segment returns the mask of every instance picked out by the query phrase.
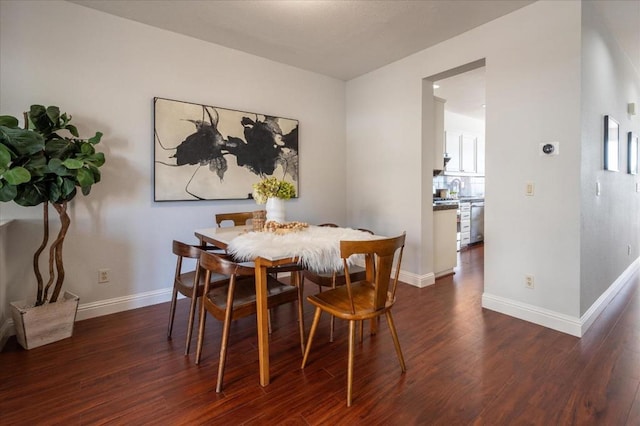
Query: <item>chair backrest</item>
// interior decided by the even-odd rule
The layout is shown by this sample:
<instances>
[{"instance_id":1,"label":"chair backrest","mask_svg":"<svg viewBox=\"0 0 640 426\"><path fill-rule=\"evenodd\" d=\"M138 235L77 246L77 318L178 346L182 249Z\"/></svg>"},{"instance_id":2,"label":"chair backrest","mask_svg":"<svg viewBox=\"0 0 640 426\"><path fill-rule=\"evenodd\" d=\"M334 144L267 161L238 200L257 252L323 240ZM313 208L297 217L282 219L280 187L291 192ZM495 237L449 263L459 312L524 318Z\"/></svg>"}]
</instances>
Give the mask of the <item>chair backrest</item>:
<instances>
[{"instance_id":1,"label":"chair backrest","mask_svg":"<svg viewBox=\"0 0 640 426\"><path fill-rule=\"evenodd\" d=\"M173 252L176 256L197 259L200 257L201 249L202 251L202 246L192 245L187 244L173 239L173 244L172 246Z\"/></svg>"},{"instance_id":2,"label":"chair backrest","mask_svg":"<svg viewBox=\"0 0 640 426\"><path fill-rule=\"evenodd\" d=\"M358 254L363 254L365 257L366 273L366 280L374 285L375 289L375 293L373 301L373 308L377 310L383 308L388 301L394 300L402 259L405 241L406 232L403 232L400 236L382 239L363 241L340 241L341 256L343 261L349 294L351 285L348 268L348 259L351 255ZM393 280L391 291L389 291L389 286L391 279L391 273L394 266L394 260L399 249L399 254L395 263L396 270Z\"/></svg>"},{"instance_id":3,"label":"chair backrest","mask_svg":"<svg viewBox=\"0 0 640 426\"><path fill-rule=\"evenodd\" d=\"M253 212L236 212L234 213L221 213L215 215L215 220L218 227L222 227L222 223L225 221L232 221L234 226L241 226L246 225L248 221L253 219Z\"/></svg>"},{"instance_id":4,"label":"chair backrest","mask_svg":"<svg viewBox=\"0 0 640 426\"><path fill-rule=\"evenodd\" d=\"M255 270L253 267L239 264L216 254L203 251L201 251L200 258L200 266L208 272L212 272L233 277L234 276L255 276Z\"/></svg>"},{"instance_id":5,"label":"chair backrest","mask_svg":"<svg viewBox=\"0 0 640 426\"><path fill-rule=\"evenodd\" d=\"M191 245L175 240L173 240L172 249L173 253L177 256L177 259L175 273L175 280L178 280L182 272L183 258L187 258L196 259L196 279L199 279L199 270L198 265L200 256L203 246Z\"/></svg>"}]
</instances>

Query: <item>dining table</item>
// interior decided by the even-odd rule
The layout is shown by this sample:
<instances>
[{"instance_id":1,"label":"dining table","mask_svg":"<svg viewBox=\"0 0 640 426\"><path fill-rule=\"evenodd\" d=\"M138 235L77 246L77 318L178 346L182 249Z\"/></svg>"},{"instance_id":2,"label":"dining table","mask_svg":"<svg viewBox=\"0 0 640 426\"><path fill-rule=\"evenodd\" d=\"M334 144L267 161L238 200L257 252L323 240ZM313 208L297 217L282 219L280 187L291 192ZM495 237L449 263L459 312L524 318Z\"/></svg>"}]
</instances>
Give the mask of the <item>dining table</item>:
<instances>
[{"instance_id":1,"label":"dining table","mask_svg":"<svg viewBox=\"0 0 640 426\"><path fill-rule=\"evenodd\" d=\"M264 387L270 383L269 360L268 312L267 303L267 274L269 269L298 262L301 268L308 268L323 272L342 269L343 265L339 247L341 240L367 240L383 238L356 229L346 228L332 228L317 226L310 226L290 232L282 233L263 231L254 231L252 225L204 228L195 230L195 235L201 242L213 245L225 250L239 261L251 261L255 263L256 306L260 384ZM292 273L291 278L294 285L298 284L298 274ZM350 263L359 261L355 258L349 259Z\"/></svg>"}]
</instances>

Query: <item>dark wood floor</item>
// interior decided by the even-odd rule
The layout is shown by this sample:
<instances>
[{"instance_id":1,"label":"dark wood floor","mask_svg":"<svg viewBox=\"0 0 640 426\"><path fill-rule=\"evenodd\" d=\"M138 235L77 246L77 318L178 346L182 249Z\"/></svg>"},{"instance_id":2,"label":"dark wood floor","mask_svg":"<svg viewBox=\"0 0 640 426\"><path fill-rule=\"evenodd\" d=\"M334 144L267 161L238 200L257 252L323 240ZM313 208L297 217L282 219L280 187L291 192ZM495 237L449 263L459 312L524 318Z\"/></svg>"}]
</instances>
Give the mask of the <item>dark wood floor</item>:
<instances>
[{"instance_id":1,"label":"dark wood floor","mask_svg":"<svg viewBox=\"0 0 640 426\"><path fill-rule=\"evenodd\" d=\"M0 424L229 424L258 425L376 424L589 425L640 425L640 297L637 278L615 298L584 338L579 339L481 308L483 247L462 252L457 273L423 290L402 284L394 314L408 370L402 376L384 320L377 336L366 336L356 353L353 407L346 408L347 324L336 323L336 342L328 343L328 319L324 317L307 368L302 371L294 305L280 307L274 312L271 351L271 386L259 387L254 317L243 319L233 325L223 394L214 393L220 325L210 318L203 359L199 367L193 363L194 355L183 356L187 302L181 300L173 340L165 339L168 303L78 322L72 338L29 351L18 348L13 337L0 355ZM307 329L313 312L306 305Z\"/></svg>"}]
</instances>

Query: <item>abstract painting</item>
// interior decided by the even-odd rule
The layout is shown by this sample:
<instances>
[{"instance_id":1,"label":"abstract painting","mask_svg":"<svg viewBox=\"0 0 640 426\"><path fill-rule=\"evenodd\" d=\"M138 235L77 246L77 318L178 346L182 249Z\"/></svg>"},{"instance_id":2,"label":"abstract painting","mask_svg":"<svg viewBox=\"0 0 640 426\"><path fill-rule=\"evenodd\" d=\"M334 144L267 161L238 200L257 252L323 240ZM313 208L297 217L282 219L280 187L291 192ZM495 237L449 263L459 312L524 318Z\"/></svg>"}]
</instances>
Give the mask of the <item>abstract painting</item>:
<instances>
[{"instance_id":1,"label":"abstract painting","mask_svg":"<svg viewBox=\"0 0 640 426\"><path fill-rule=\"evenodd\" d=\"M167 99L155 97L154 102L154 201L246 199L251 198L252 185L264 178L273 176L290 182L295 186L298 195L298 130L299 124L297 120Z\"/></svg>"}]
</instances>

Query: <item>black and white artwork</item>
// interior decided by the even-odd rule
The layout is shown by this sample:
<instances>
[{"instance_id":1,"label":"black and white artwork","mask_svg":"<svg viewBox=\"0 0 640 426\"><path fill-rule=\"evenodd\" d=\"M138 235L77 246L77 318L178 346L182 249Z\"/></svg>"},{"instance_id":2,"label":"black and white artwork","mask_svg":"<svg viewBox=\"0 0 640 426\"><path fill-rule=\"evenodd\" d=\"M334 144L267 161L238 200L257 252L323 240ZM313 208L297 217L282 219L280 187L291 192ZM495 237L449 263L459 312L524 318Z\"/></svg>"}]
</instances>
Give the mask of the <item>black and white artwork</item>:
<instances>
[{"instance_id":1,"label":"black and white artwork","mask_svg":"<svg viewBox=\"0 0 640 426\"><path fill-rule=\"evenodd\" d=\"M274 177L291 182L296 188L298 195L298 121L262 114L232 110L216 107L155 97L154 102L154 149L155 153L154 170L154 201L245 199L251 198L252 185L267 177Z\"/></svg>"}]
</instances>

